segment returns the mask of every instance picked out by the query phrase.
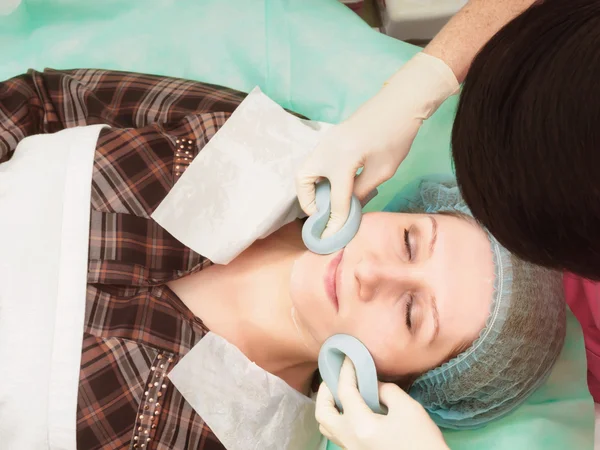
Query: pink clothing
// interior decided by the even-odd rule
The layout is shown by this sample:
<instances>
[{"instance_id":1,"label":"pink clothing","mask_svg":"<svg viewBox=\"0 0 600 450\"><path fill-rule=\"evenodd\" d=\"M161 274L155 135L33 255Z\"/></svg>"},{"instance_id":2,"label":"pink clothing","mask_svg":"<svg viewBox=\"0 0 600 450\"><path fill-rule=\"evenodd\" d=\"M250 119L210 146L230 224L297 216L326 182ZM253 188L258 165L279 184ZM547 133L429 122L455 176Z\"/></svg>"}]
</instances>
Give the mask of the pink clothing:
<instances>
[{"instance_id":1,"label":"pink clothing","mask_svg":"<svg viewBox=\"0 0 600 450\"><path fill-rule=\"evenodd\" d=\"M565 273L564 280L564 285L566 300L572 311L580 323L583 330L587 355L588 371L588 383L589 389L596 403L600 403L600 283L590 281L569 273Z\"/></svg>"}]
</instances>

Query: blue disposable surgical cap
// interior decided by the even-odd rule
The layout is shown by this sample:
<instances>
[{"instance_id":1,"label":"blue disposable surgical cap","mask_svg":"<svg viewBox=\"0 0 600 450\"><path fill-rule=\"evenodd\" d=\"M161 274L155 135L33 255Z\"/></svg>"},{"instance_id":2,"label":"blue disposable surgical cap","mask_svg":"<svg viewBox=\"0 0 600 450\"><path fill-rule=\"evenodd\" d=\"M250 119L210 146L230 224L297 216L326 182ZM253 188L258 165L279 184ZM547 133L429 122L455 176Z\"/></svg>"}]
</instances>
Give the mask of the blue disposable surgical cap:
<instances>
[{"instance_id":1,"label":"blue disposable surgical cap","mask_svg":"<svg viewBox=\"0 0 600 450\"><path fill-rule=\"evenodd\" d=\"M442 427L456 429L478 428L515 410L546 379L559 355L563 345L566 331L566 313L561 274L523 261L512 255L489 234L495 269L494 292L489 315L484 328L470 347L446 363L423 374L412 385L408 393L423 405L435 422ZM436 181L420 180L404 189L385 209L395 211L430 213L453 212L471 216L454 179L437 177Z\"/></svg>"}]
</instances>

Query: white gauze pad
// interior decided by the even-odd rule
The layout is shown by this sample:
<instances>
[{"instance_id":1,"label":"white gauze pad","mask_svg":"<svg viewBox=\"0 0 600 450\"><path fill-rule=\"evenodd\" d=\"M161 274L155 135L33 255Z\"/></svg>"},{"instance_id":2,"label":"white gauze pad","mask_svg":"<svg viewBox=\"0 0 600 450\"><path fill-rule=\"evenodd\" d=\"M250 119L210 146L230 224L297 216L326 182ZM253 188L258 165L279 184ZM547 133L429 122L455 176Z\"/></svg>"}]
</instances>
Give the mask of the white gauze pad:
<instances>
[{"instance_id":1,"label":"white gauze pad","mask_svg":"<svg viewBox=\"0 0 600 450\"><path fill-rule=\"evenodd\" d=\"M183 244L217 264L227 264L258 239L264 238L286 224L304 215L297 200L294 177L301 164L331 125L319 122L303 120L287 112L256 87L241 103L224 125L201 151L151 216L154 220Z\"/></svg>"},{"instance_id":2,"label":"white gauze pad","mask_svg":"<svg viewBox=\"0 0 600 450\"><path fill-rule=\"evenodd\" d=\"M169 378L187 401L202 418L228 450L325 450L327 441L319 432L319 426L315 418L315 402L292 388L281 379L267 372L252 362L236 347L215 333L207 333L177 364L169 374Z\"/></svg>"}]
</instances>

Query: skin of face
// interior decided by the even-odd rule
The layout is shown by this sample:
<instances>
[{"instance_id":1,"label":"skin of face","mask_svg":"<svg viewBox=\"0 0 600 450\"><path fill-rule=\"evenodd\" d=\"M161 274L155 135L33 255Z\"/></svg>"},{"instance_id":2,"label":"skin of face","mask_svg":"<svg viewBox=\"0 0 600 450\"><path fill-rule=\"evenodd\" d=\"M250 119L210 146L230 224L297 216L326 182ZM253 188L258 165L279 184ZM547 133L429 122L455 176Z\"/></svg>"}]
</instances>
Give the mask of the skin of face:
<instances>
[{"instance_id":1,"label":"skin of face","mask_svg":"<svg viewBox=\"0 0 600 450\"><path fill-rule=\"evenodd\" d=\"M432 215L376 212L364 214L358 234L344 249L330 255L316 255L306 250L294 263L290 283L290 294L296 319L312 344L320 345L330 336L340 333L349 334L357 338L368 348L374 359L380 376L391 379L421 374L445 362L460 349L468 347L479 335L489 314L493 293L494 268L490 243L486 233L470 219L453 215Z\"/></svg>"}]
</instances>

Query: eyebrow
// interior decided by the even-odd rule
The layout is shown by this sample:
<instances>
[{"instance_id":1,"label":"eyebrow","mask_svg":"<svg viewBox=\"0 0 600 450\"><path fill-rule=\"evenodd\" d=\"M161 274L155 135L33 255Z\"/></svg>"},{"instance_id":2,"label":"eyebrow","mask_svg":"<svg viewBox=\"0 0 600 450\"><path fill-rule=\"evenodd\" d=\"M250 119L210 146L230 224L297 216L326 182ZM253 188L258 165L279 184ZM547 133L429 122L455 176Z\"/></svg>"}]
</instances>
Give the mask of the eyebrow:
<instances>
[{"instance_id":1,"label":"eyebrow","mask_svg":"<svg viewBox=\"0 0 600 450\"><path fill-rule=\"evenodd\" d=\"M432 255L434 251L437 238L438 225L437 221L433 216L429 215L428 217L429 217L432 223L432 237L429 246L430 257Z\"/></svg>"},{"instance_id":2,"label":"eyebrow","mask_svg":"<svg viewBox=\"0 0 600 450\"><path fill-rule=\"evenodd\" d=\"M429 345L438 337L439 333L439 315L437 307L437 303L436 299L433 294L430 299L430 307L431 307L434 326L434 332L430 340ZM432 236L431 241L429 245L430 257L434 251L438 233L438 224L436 219L432 215L428 215L432 223Z\"/></svg>"},{"instance_id":3,"label":"eyebrow","mask_svg":"<svg viewBox=\"0 0 600 450\"><path fill-rule=\"evenodd\" d=\"M434 295L433 294L430 298L430 305L432 313L434 329L434 331L431 338L429 342L429 346L430 345L435 341L439 334L439 328L440 330L439 321L439 314L438 312L436 299Z\"/></svg>"}]
</instances>

